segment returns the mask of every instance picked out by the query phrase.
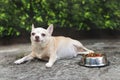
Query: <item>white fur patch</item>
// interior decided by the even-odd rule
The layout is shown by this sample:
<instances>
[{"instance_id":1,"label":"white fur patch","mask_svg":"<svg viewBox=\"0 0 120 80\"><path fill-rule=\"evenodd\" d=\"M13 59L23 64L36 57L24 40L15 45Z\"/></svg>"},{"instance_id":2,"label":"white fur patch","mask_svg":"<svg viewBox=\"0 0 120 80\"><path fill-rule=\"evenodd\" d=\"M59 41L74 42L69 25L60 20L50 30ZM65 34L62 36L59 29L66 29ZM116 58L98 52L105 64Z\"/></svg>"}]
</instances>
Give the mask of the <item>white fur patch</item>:
<instances>
[{"instance_id":1,"label":"white fur patch","mask_svg":"<svg viewBox=\"0 0 120 80\"><path fill-rule=\"evenodd\" d=\"M76 52L74 47L72 43L68 43L64 45L62 44L60 45L57 51L57 59L70 58L76 57L77 56L77 52Z\"/></svg>"}]
</instances>

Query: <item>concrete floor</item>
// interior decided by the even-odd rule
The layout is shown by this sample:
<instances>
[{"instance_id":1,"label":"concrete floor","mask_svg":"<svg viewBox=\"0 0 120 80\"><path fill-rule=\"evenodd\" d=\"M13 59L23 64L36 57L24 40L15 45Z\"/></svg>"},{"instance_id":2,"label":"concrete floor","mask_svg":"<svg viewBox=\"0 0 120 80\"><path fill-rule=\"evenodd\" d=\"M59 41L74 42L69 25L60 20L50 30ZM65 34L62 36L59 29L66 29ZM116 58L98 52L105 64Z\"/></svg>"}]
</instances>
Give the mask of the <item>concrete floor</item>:
<instances>
[{"instance_id":1,"label":"concrete floor","mask_svg":"<svg viewBox=\"0 0 120 80\"><path fill-rule=\"evenodd\" d=\"M35 60L24 63L25 64L17 65L13 64L14 61L19 58L30 53L31 52L31 48L30 43L26 44L20 44L5 46L0 46L0 80L120 80L120 39L113 39L111 40L107 39L103 40L104 39L94 39L92 40L81 40L81 41L86 47L95 51L96 52L104 53L106 54L109 61L110 61L110 65L105 67L99 68L89 68L78 65L79 62L81 58L81 55L78 55L76 58L64 60L60 60L55 63L52 68L46 68L45 66L46 62L35 59Z\"/></svg>"}]
</instances>

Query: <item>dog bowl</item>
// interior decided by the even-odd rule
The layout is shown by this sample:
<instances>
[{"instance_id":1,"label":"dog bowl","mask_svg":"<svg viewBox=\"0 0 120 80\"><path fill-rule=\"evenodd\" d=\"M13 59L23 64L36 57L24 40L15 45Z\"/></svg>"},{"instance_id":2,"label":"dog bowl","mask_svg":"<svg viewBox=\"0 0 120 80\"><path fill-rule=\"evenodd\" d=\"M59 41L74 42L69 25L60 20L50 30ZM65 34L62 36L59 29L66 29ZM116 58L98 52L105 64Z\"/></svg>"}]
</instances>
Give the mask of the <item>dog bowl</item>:
<instances>
[{"instance_id":1,"label":"dog bowl","mask_svg":"<svg viewBox=\"0 0 120 80\"><path fill-rule=\"evenodd\" d=\"M105 54L95 53L91 53L89 54L83 55L80 62L80 65L88 67L100 67L107 66L108 65L108 61L106 55Z\"/></svg>"}]
</instances>

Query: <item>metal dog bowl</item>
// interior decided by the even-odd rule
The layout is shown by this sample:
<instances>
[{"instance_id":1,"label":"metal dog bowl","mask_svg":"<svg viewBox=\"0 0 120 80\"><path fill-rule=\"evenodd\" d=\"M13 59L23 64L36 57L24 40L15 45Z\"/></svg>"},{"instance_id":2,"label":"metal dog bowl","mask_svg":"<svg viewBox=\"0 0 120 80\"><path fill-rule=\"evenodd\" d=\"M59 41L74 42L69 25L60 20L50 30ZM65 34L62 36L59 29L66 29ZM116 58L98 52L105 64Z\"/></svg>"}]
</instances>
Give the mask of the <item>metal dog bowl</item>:
<instances>
[{"instance_id":1,"label":"metal dog bowl","mask_svg":"<svg viewBox=\"0 0 120 80\"><path fill-rule=\"evenodd\" d=\"M95 53L89 53L91 54L83 55L80 62L80 65L88 67L103 67L108 65L109 63L105 54Z\"/></svg>"}]
</instances>

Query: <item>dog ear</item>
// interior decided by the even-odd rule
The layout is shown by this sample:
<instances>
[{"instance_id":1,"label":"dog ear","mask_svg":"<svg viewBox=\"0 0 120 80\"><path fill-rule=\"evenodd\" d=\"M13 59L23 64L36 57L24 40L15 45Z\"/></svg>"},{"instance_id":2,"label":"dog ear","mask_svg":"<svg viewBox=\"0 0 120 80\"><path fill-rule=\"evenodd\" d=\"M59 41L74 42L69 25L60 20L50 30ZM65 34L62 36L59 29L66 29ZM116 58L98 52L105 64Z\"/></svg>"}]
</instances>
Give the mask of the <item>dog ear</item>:
<instances>
[{"instance_id":1,"label":"dog ear","mask_svg":"<svg viewBox=\"0 0 120 80\"><path fill-rule=\"evenodd\" d=\"M48 28L47 29L47 30L51 36L53 32L53 24L50 24Z\"/></svg>"},{"instance_id":2,"label":"dog ear","mask_svg":"<svg viewBox=\"0 0 120 80\"><path fill-rule=\"evenodd\" d=\"M32 24L32 30L34 30L35 26L34 28L34 24Z\"/></svg>"}]
</instances>

